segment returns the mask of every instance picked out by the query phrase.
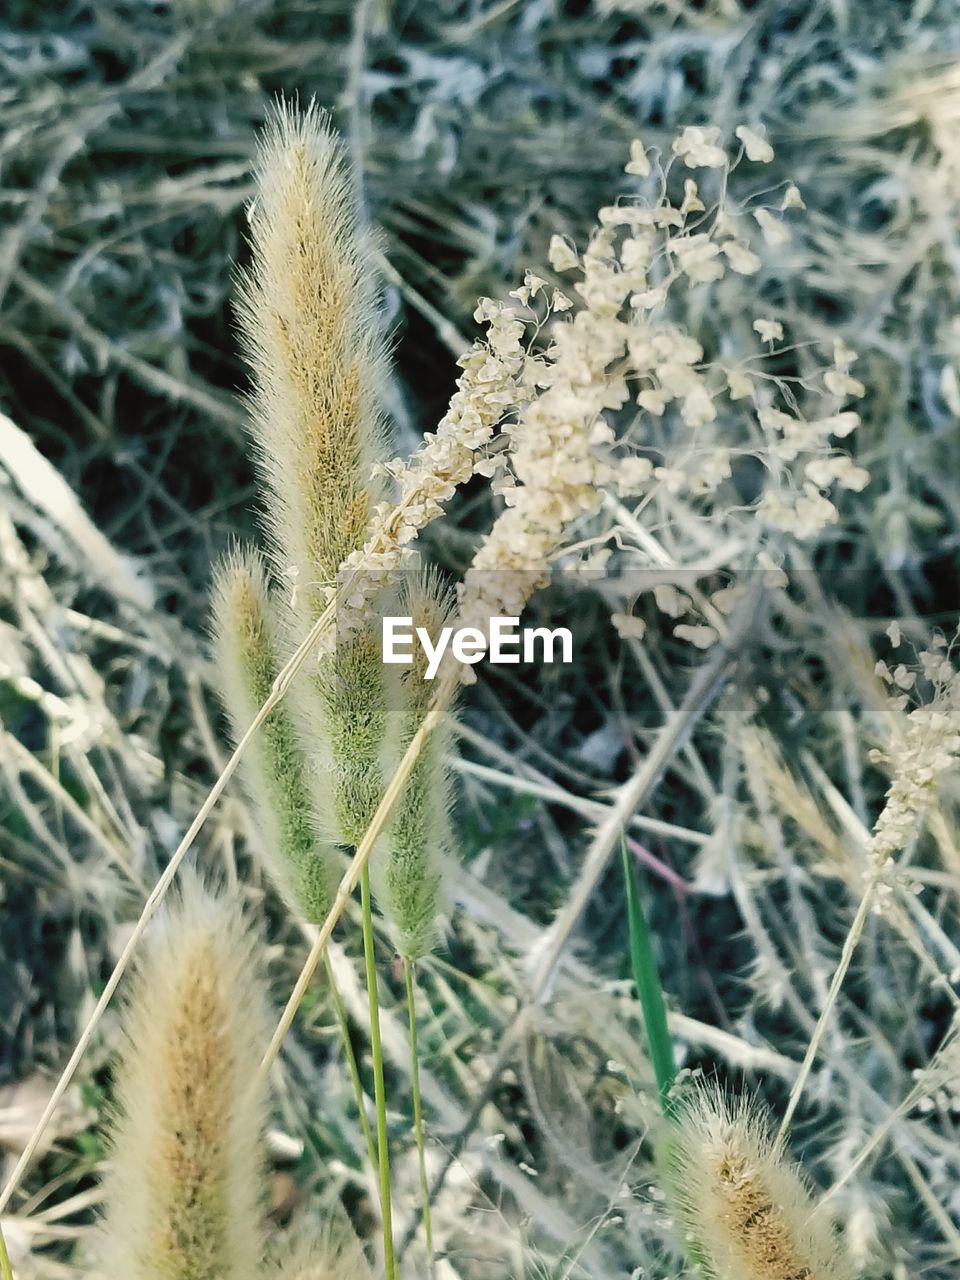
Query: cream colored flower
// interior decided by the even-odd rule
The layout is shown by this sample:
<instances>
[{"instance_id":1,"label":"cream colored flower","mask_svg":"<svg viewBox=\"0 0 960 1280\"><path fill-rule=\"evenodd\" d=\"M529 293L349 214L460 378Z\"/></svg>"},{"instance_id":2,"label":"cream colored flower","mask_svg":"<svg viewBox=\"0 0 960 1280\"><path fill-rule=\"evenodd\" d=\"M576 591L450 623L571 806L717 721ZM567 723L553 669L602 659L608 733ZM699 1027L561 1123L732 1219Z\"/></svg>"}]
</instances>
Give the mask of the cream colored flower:
<instances>
[{"instance_id":1,"label":"cream colored flower","mask_svg":"<svg viewBox=\"0 0 960 1280\"><path fill-rule=\"evenodd\" d=\"M630 614L614 613L611 617L611 621L622 639L643 639L646 633L647 623L642 619Z\"/></svg>"},{"instance_id":2,"label":"cream colored flower","mask_svg":"<svg viewBox=\"0 0 960 1280\"><path fill-rule=\"evenodd\" d=\"M760 163L770 163L774 158L774 150L766 139L745 125L739 125L735 131L735 135L743 143L745 152L749 161Z\"/></svg>"},{"instance_id":3,"label":"cream colored flower","mask_svg":"<svg viewBox=\"0 0 960 1280\"><path fill-rule=\"evenodd\" d=\"M777 218L767 209L761 208L753 211L753 216L760 228L765 242L772 246L779 246L790 242L791 234L784 222Z\"/></svg>"},{"instance_id":4,"label":"cream colored flower","mask_svg":"<svg viewBox=\"0 0 960 1280\"><path fill-rule=\"evenodd\" d=\"M578 256L566 239L555 233L551 238L548 250L548 259L553 269L559 272L563 272L574 269L579 263Z\"/></svg>"},{"instance_id":5,"label":"cream colored flower","mask_svg":"<svg viewBox=\"0 0 960 1280\"><path fill-rule=\"evenodd\" d=\"M860 397L865 394L865 387L862 382L854 378L843 369L833 369L826 372L824 376L824 383L828 390L835 395Z\"/></svg>"},{"instance_id":6,"label":"cream colored flower","mask_svg":"<svg viewBox=\"0 0 960 1280\"><path fill-rule=\"evenodd\" d=\"M764 342L782 341L784 334L782 324L777 321L765 318L758 318L753 323L752 327Z\"/></svg>"},{"instance_id":7,"label":"cream colored flower","mask_svg":"<svg viewBox=\"0 0 960 1280\"><path fill-rule=\"evenodd\" d=\"M720 128L688 126L684 128L672 144L673 151L689 168L724 168L728 162L726 152L717 144L721 134Z\"/></svg>"},{"instance_id":8,"label":"cream colored flower","mask_svg":"<svg viewBox=\"0 0 960 1280\"><path fill-rule=\"evenodd\" d=\"M727 388L729 396L733 400L743 399L751 395L753 391L753 382L750 376L740 369L728 369L724 371L727 379Z\"/></svg>"},{"instance_id":9,"label":"cream colored flower","mask_svg":"<svg viewBox=\"0 0 960 1280\"><path fill-rule=\"evenodd\" d=\"M733 270L740 274L747 275L756 273L762 265L759 257L746 246L735 240L728 240L723 243L721 250L728 259Z\"/></svg>"},{"instance_id":10,"label":"cream colored flower","mask_svg":"<svg viewBox=\"0 0 960 1280\"><path fill-rule=\"evenodd\" d=\"M630 157L624 171L632 175L646 177L651 173L651 165L641 140L635 138L630 145Z\"/></svg>"}]
</instances>

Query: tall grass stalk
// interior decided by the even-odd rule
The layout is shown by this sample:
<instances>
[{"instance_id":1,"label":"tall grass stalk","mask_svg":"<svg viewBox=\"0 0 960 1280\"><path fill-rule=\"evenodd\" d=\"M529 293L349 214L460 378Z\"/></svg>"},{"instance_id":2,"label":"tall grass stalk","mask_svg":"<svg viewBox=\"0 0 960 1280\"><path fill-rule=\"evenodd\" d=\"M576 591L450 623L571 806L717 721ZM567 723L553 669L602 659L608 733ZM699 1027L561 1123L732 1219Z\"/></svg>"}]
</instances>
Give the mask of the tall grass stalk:
<instances>
[{"instance_id":1,"label":"tall grass stalk","mask_svg":"<svg viewBox=\"0 0 960 1280\"><path fill-rule=\"evenodd\" d=\"M264 1242L262 1215L266 1177L264 1138L268 1108L266 1090L255 1071L269 1029L266 986L261 974L259 949L234 897L212 896L189 876L182 892L148 939L126 1002L123 1047L116 1074L115 1114L110 1127L110 1161L103 1182L102 1256L104 1273L130 1280L257 1280Z\"/></svg>"},{"instance_id":2,"label":"tall grass stalk","mask_svg":"<svg viewBox=\"0 0 960 1280\"><path fill-rule=\"evenodd\" d=\"M411 1077L415 1140L417 1148L423 1222L429 1269L433 1271L433 1247L429 1184L426 1167L425 1146L419 1064L419 1054L415 997L414 966L410 957L404 957L403 964L408 1017L411 1058Z\"/></svg>"},{"instance_id":3,"label":"tall grass stalk","mask_svg":"<svg viewBox=\"0 0 960 1280\"><path fill-rule=\"evenodd\" d=\"M815 1206L803 1169L790 1160L783 1145L771 1135L768 1117L755 1099L730 1097L715 1084L703 1083L686 1091L678 1103L668 1140L659 1153L661 1174L689 1261L706 1280L851 1280L851 1269L826 1215Z\"/></svg>"},{"instance_id":4,"label":"tall grass stalk","mask_svg":"<svg viewBox=\"0 0 960 1280\"><path fill-rule=\"evenodd\" d=\"M340 1032L346 1061L356 1101L359 1119L366 1147L371 1170L376 1170L378 1166L377 1154L372 1132L366 1110L366 1101L358 1063L352 1044L346 1011L338 989L332 963L327 952L323 958L332 1001Z\"/></svg>"},{"instance_id":5,"label":"tall grass stalk","mask_svg":"<svg viewBox=\"0 0 960 1280\"><path fill-rule=\"evenodd\" d=\"M8 1207L83 1059L150 922L168 893L190 848L233 777L261 725L286 694L306 662L333 625L338 603L337 595L329 601L278 674L270 694L234 748L145 903L139 917L16 1164L0 1194L0 1214ZM265 1074L275 1057L331 936L359 880L360 871L382 831L430 732L439 722L455 691L455 680L442 696L440 689L432 707L405 752L350 866L342 879L332 907L318 935L263 1060L261 1071ZM394 509L390 522L386 522L372 543L374 551L389 541L393 525L401 521L417 495L411 494ZM346 598L362 575L361 569L345 574L338 595Z\"/></svg>"},{"instance_id":6,"label":"tall grass stalk","mask_svg":"<svg viewBox=\"0 0 960 1280\"><path fill-rule=\"evenodd\" d=\"M829 991L789 1097L787 1105L776 1135L776 1142L781 1144L786 1135L823 1040L829 1019L836 1004L844 981L873 906L878 879L875 874L868 883L844 943L840 959L832 980Z\"/></svg>"},{"instance_id":7,"label":"tall grass stalk","mask_svg":"<svg viewBox=\"0 0 960 1280\"><path fill-rule=\"evenodd\" d=\"M364 956L369 1005L371 1054L373 1063L377 1132L377 1164L379 1179L385 1274L388 1280L396 1280L397 1271L393 1245L391 1184L385 1089L374 937L369 869L365 863L361 872L360 883Z\"/></svg>"}]
</instances>

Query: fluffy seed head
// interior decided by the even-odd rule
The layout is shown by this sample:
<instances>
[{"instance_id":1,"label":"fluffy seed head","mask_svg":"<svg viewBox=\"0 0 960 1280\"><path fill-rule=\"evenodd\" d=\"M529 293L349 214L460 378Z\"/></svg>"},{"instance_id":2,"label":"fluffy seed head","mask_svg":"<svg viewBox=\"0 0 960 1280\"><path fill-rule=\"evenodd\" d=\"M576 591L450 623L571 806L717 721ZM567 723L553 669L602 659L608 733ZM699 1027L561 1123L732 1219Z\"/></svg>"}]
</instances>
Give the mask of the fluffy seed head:
<instances>
[{"instance_id":1,"label":"fluffy seed head","mask_svg":"<svg viewBox=\"0 0 960 1280\"><path fill-rule=\"evenodd\" d=\"M372 865L373 884L382 911L391 925L399 954L414 960L431 950L436 941L446 868L454 841L450 822L451 782L445 759L450 747L452 723L447 715L430 735L403 791ZM385 773L393 768L426 714L434 684L425 680L426 660L422 647L414 646L415 663L409 668L390 667L391 677L387 690L394 730L387 739L397 758L386 760ZM410 575L401 586L399 606L400 616L411 616L413 628L423 627L434 641L450 618L454 600L431 572Z\"/></svg>"},{"instance_id":2,"label":"fluffy seed head","mask_svg":"<svg viewBox=\"0 0 960 1280\"><path fill-rule=\"evenodd\" d=\"M105 1273L130 1280L255 1280L261 1251L261 1148L266 1102L256 1081L258 1064L268 1038L265 992L255 963L252 945L236 903L210 895L188 879L178 902L156 921L142 951L125 1020L126 1041L118 1074L118 1115L112 1131L112 1164L105 1183Z\"/></svg>"},{"instance_id":3,"label":"fluffy seed head","mask_svg":"<svg viewBox=\"0 0 960 1280\"><path fill-rule=\"evenodd\" d=\"M771 1138L765 1117L750 1102L728 1100L719 1089L704 1087L679 1105L676 1129L672 1129L663 1156L678 1217L685 1232L688 1250L708 1280L849 1280L849 1273L828 1224L817 1211L800 1172L790 1164Z\"/></svg>"},{"instance_id":4,"label":"fluffy seed head","mask_svg":"<svg viewBox=\"0 0 960 1280\"><path fill-rule=\"evenodd\" d=\"M321 822L317 810L325 774L320 768L312 778L286 700L274 709L256 734L241 764L241 776L257 816L270 870L291 906L315 924L324 919L332 903L340 873L334 852L319 834ZM213 626L216 667L221 696L231 723L234 741L239 741L269 694L279 666L271 603L264 567L257 553L236 551L225 558L216 571L213 595Z\"/></svg>"},{"instance_id":5,"label":"fluffy seed head","mask_svg":"<svg viewBox=\"0 0 960 1280\"><path fill-rule=\"evenodd\" d=\"M326 604L342 562L362 547L370 519L382 495L377 467L387 458L380 405L385 359L368 238L358 230L348 171L340 148L323 115L313 105L304 112L281 102L263 138L257 174L257 196L251 212L252 266L241 282L239 312L245 347L253 372L252 431L266 487L266 520L277 570L294 573L294 621L301 636ZM385 729L380 661L375 638L361 627L355 636L344 634L321 672L304 677L297 693L297 724L312 762L313 808L328 839L356 845L368 825L382 794L380 757Z\"/></svg>"},{"instance_id":6,"label":"fluffy seed head","mask_svg":"<svg viewBox=\"0 0 960 1280\"><path fill-rule=\"evenodd\" d=\"M304 610L315 613L323 584L331 584L344 557L361 546L374 503L380 495L371 490L373 464L384 460L383 429L379 403L385 357L372 286L369 245L357 228L348 173L338 144L322 113L312 106L305 111L280 103L262 139L257 170L257 193L250 215L253 262L240 284L239 315L245 349L253 371L252 431L269 494L265 510L279 569L295 568Z\"/></svg>"}]
</instances>

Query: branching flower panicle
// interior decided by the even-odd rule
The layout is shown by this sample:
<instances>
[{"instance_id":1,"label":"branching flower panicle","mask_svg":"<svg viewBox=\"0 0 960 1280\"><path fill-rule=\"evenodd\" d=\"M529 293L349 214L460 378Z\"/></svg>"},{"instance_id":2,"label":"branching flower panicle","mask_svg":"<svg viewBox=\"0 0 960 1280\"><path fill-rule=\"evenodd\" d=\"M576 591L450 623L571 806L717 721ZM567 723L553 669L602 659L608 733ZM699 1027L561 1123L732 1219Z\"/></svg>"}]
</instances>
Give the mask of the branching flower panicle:
<instances>
[{"instance_id":1,"label":"branching flower panicle","mask_svg":"<svg viewBox=\"0 0 960 1280\"><path fill-rule=\"evenodd\" d=\"M877 673L891 691L891 703L899 730L888 752L873 752L875 762L887 762L892 766L893 776L882 812L875 825L869 852L877 866L908 845L916 835L918 818L928 806L940 777L956 767L960 754L960 674L952 658L952 649L942 635L934 637L929 647L918 654L916 664L897 663L892 670L884 660L877 663ZM910 705L919 677L929 690L929 696ZM887 632L896 649L903 641L896 625Z\"/></svg>"},{"instance_id":2,"label":"branching flower panicle","mask_svg":"<svg viewBox=\"0 0 960 1280\"><path fill-rule=\"evenodd\" d=\"M787 188L778 205L734 201L726 182L732 163L717 129L687 128L674 141L674 160L662 167L636 140L625 170L641 185L599 212L600 223L582 255L565 239L554 235L549 254L553 272L578 274L570 296L529 271L513 305L483 301L477 317L497 327L490 367L507 354L515 366L503 394L501 428L507 444L495 483L507 506L481 546L462 586L461 607L469 623L480 626L494 613L518 614L560 550L570 523L597 513L605 492L653 506L658 524L670 523L678 498L709 522L713 537L755 515L759 529L811 538L838 518L831 489L862 489L870 477L833 443L849 435L860 419L842 403L865 389L848 371L856 354L837 342L830 366L813 374L775 374L766 367L775 356L781 366L790 356L780 320L760 316L753 325L763 348L735 361L725 352L708 353L682 319L689 299L729 272L751 277L763 266L763 254L790 239L785 213L802 205L794 187ZM749 163L769 162L773 149L757 131L743 126L736 132ZM750 456L759 461L767 478L758 496L744 502L739 471ZM688 176L674 196L676 162L688 170L714 170L703 190ZM800 412L798 392L817 409Z\"/></svg>"},{"instance_id":3,"label":"branching flower panicle","mask_svg":"<svg viewBox=\"0 0 960 1280\"><path fill-rule=\"evenodd\" d=\"M395 501L378 504L366 544L346 558L342 566L343 575L350 578L351 587L341 608L341 619L349 625L351 614L359 621L370 599L402 569L409 568L416 562L411 544L428 524L443 514L443 505L476 474L491 476L498 466L488 449L505 414L529 400L535 392L528 379L529 361L517 338L517 324L507 307L495 308L485 301L475 315L487 327L487 335L457 362L463 370L447 411L434 433L430 431L408 460L394 458L380 469L393 480L397 491Z\"/></svg>"}]
</instances>

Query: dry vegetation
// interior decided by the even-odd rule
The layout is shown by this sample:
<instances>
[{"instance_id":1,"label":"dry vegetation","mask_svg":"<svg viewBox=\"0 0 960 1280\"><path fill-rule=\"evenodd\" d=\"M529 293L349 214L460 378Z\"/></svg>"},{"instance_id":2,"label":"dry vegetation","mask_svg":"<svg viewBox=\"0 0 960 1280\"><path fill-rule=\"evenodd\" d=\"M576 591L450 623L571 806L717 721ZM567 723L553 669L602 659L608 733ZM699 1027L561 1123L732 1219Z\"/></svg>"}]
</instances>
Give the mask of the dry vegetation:
<instances>
[{"instance_id":1,"label":"dry vegetation","mask_svg":"<svg viewBox=\"0 0 960 1280\"><path fill-rule=\"evenodd\" d=\"M684 1266L655 1161L656 1089L630 972L627 922L616 850L622 826L638 867L679 1065L763 1100L777 1123L792 1106L791 1148L838 1230L844 1268L866 1278L949 1280L960 1258L960 1058L955 1037L960 966L956 657L930 640L956 632L960 451L960 52L954 3L643 3L288 2L52 5L11 0L0 23L0 752L0 1153L5 1181L145 901L227 753L206 634L212 564L235 536L251 537L259 490L245 447L244 373L231 310L247 240L256 136L278 91L330 107L355 167L355 199L382 234L374 250L397 361L383 389L397 452L405 456L445 412L482 296L505 300L529 267L566 288L551 237L585 245L598 212L621 188L632 138L667 155L679 127L763 125L776 157L730 174L731 197L762 196L776 212L790 181L805 201L784 244L753 233L760 268L683 291L668 316L721 364L746 360L761 347L757 317L782 325L794 348L769 367L799 392L825 365L864 384L852 449L871 481L836 497L840 518L787 547L790 586L769 588L758 620L703 603L696 617L674 619L678 594L715 593L738 560L750 527L686 483L642 503L611 490L570 535L583 570L533 603L536 616L573 619L582 660L531 679L493 668L462 697L453 752L460 862L443 944L419 965L420 1058L440 1276L676 1278ZM275 1067L267 1141L273 1235L346 1213L364 1240L376 1240L376 1190L332 1006L317 982ZM113 1010L100 1026L39 1157L1 1221L18 1280L91 1274L118 1025ZM215 808L190 857L210 877L236 888L263 949L274 1006L286 1000L310 940L263 877L263 835L237 790ZM403 976L386 970L381 995L401 1274L421 1267ZM421 539L438 565L460 578L497 510L486 483L471 482ZM363 1072L369 1069L358 911L330 953ZM736 659L676 636L675 623L731 630ZM859 937L830 1017L818 1028L851 928ZM655 572L656 609L623 574ZM736 476L744 508L758 493L753 472ZM667 451L679 424L666 415L655 439ZM802 1092L794 1091L810 1044L818 1047Z\"/></svg>"}]
</instances>

